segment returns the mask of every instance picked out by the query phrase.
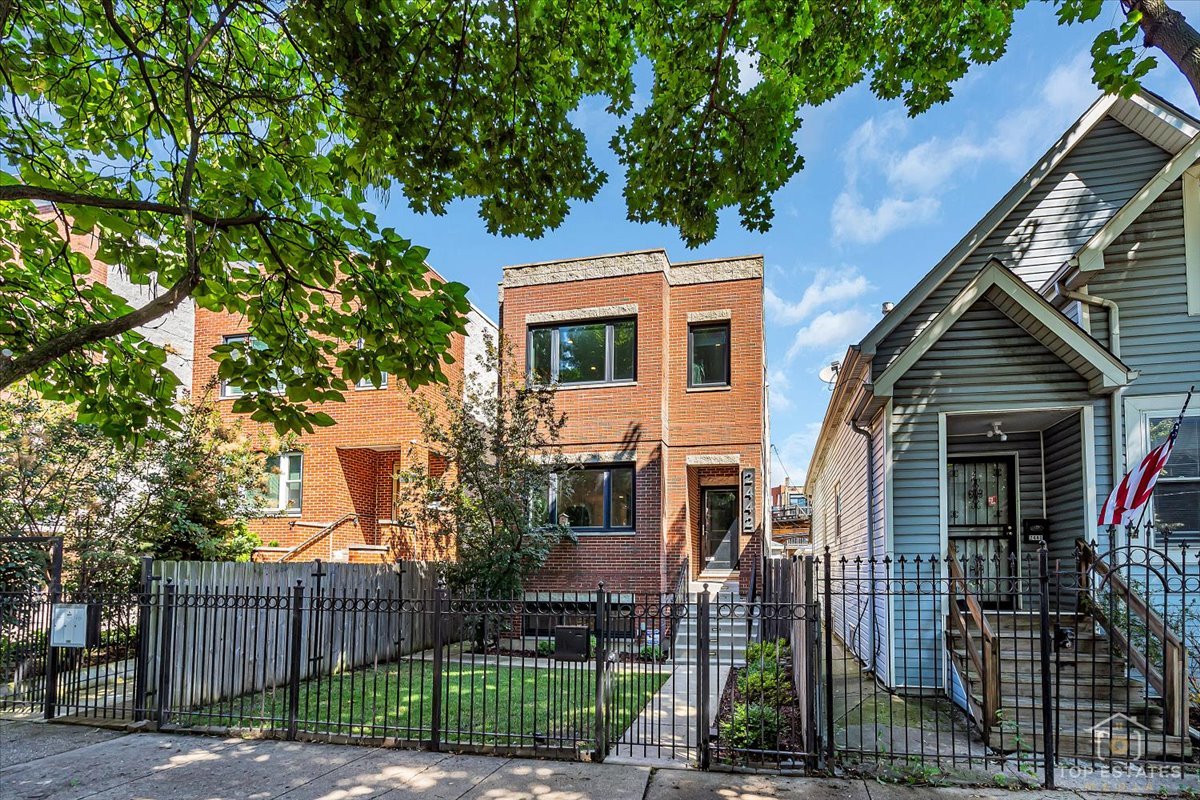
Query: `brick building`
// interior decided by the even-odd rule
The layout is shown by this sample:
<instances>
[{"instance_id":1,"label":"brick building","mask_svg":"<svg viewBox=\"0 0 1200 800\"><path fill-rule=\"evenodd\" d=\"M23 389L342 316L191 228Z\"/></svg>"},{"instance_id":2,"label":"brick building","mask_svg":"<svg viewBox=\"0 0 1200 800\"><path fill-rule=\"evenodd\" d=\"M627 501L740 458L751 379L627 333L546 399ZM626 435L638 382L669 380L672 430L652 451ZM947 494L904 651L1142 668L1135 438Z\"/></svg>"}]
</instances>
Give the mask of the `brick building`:
<instances>
[{"instance_id":1,"label":"brick building","mask_svg":"<svg viewBox=\"0 0 1200 800\"><path fill-rule=\"evenodd\" d=\"M435 469L439 456L424 445L419 419L410 407L412 392L405 386L386 377L379 387L364 380L346 394L345 403L328 403L322 408L338 423L301 436L293 449L271 460L272 474L264 516L252 521L252 529L265 544L255 552L255 559L271 561L319 559L364 562L416 559L441 560L454 555L451 537L417 529L396 488L401 472L420 459ZM269 433L271 428L251 421L248 415L233 415L230 409L238 388L215 382L217 362L204 356L220 343L249 335L242 316L197 308L195 314L193 393L214 396L221 412L241 418L247 434ZM472 306L465 335L455 335L450 350L455 362L443 368L453 386L460 380L465 365L474 371L486 336L495 336L496 325ZM438 387L426 387L417 391L439 391Z\"/></svg>"},{"instance_id":2,"label":"brick building","mask_svg":"<svg viewBox=\"0 0 1200 800\"><path fill-rule=\"evenodd\" d=\"M549 492L550 512L574 527L580 542L560 544L528 589L540 591L578 591L602 581L615 593L656 593L674 588L686 555L690 578L722 579L739 575L744 588L755 556L760 552L764 521L767 426L763 313L763 264L760 256L672 264L663 249L505 267L501 284L501 328L532 379L557 385L556 407L568 416L562 439L564 454L579 466L556 479Z\"/></svg>"}]
</instances>

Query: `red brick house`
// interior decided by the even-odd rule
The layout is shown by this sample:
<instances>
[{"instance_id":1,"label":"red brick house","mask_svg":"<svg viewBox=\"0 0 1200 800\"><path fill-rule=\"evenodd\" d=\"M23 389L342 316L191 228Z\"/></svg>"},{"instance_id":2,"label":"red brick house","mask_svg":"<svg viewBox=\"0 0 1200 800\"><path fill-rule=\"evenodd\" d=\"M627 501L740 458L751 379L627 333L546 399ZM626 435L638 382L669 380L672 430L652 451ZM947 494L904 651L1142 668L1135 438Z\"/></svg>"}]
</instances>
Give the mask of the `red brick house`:
<instances>
[{"instance_id":1,"label":"red brick house","mask_svg":"<svg viewBox=\"0 0 1200 800\"><path fill-rule=\"evenodd\" d=\"M686 556L689 576L723 581L738 576L745 588L754 558L760 551L764 521L767 442L762 257L671 263L663 249L637 252L505 267L501 284L501 330L527 368L528 379L557 386L556 407L568 416L562 439L564 453L579 465L553 481L548 497L551 513L573 526L580 542L560 544L528 589L545 592L577 591L601 581L614 593L656 593L674 588Z\"/></svg>"},{"instance_id":2,"label":"red brick house","mask_svg":"<svg viewBox=\"0 0 1200 800\"><path fill-rule=\"evenodd\" d=\"M327 404L324 408L338 423L301 436L296 447L271 460L272 469L263 516L252 521L252 529L266 545L255 552L255 560L330 560L366 562L418 559L441 560L454 556L451 536L429 534L414 527L394 490L401 471L420 459L433 466L439 457L422 444L420 421L410 407L412 391L385 378L379 387L364 380L347 394L345 403ZM221 343L248 335L245 320L238 315L195 309L195 359L192 382L195 395L212 394L222 412L232 415L230 407L239 389L215 382L217 363L204 356ZM455 336L450 350L455 362L443 367L453 386L460 378L465 364L476 370L475 355L482 350L484 337L496 333L495 323L472 307L466 335ZM269 432L269 427L252 422L247 415L238 414L247 433ZM438 391L431 386L418 391Z\"/></svg>"}]
</instances>

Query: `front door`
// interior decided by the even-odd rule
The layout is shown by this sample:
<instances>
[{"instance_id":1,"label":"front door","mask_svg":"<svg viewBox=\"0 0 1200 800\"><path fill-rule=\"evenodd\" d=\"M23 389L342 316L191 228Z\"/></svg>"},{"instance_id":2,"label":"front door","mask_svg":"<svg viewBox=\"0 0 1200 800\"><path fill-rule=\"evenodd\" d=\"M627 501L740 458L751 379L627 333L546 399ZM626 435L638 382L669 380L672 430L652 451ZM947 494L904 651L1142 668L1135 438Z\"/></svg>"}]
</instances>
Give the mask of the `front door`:
<instances>
[{"instance_id":1,"label":"front door","mask_svg":"<svg viewBox=\"0 0 1200 800\"><path fill-rule=\"evenodd\" d=\"M721 569L732 569L736 558L738 539L737 533L738 511L736 490L725 488L717 489L703 489L703 519L702 542L705 567Z\"/></svg>"},{"instance_id":2,"label":"front door","mask_svg":"<svg viewBox=\"0 0 1200 800\"><path fill-rule=\"evenodd\" d=\"M948 534L956 556L962 565L970 589L982 603L995 607L1010 606L1015 590L1010 577L1015 573L1016 490L1013 459L1009 457L965 457L950 459L948 466Z\"/></svg>"}]
</instances>

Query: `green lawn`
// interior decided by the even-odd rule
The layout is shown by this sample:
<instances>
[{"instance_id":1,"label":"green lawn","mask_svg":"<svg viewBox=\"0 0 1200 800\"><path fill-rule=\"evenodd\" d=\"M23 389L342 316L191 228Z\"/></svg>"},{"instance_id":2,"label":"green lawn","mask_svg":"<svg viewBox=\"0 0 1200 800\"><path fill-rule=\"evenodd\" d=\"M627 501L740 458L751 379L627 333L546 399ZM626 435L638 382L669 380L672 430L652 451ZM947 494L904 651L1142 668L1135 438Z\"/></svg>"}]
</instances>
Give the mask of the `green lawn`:
<instances>
[{"instance_id":1,"label":"green lawn","mask_svg":"<svg viewBox=\"0 0 1200 800\"><path fill-rule=\"evenodd\" d=\"M562 666L526 667L479 663L475 665L450 662L443 666L442 740L452 743L573 746L576 741L594 738L595 687L593 669ZM297 726L303 732L408 739L429 739L433 715L433 663L422 660L412 660L310 680L300 685ZM287 716L287 687L279 687L230 700L188 713L173 715L173 724L282 729ZM640 669L614 675L609 727L610 739L618 739L669 675Z\"/></svg>"}]
</instances>

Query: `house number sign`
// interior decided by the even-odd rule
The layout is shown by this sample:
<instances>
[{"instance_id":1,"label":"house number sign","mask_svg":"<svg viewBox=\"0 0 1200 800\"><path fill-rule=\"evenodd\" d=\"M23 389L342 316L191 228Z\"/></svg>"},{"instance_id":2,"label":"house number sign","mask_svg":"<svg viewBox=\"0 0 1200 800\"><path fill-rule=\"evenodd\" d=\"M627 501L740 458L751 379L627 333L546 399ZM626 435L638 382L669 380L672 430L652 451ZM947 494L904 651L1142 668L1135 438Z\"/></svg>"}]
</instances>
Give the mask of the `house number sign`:
<instances>
[{"instance_id":1,"label":"house number sign","mask_svg":"<svg viewBox=\"0 0 1200 800\"><path fill-rule=\"evenodd\" d=\"M751 468L741 470L741 497L742 531L751 534L755 529L755 471Z\"/></svg>"}]
</instances>

